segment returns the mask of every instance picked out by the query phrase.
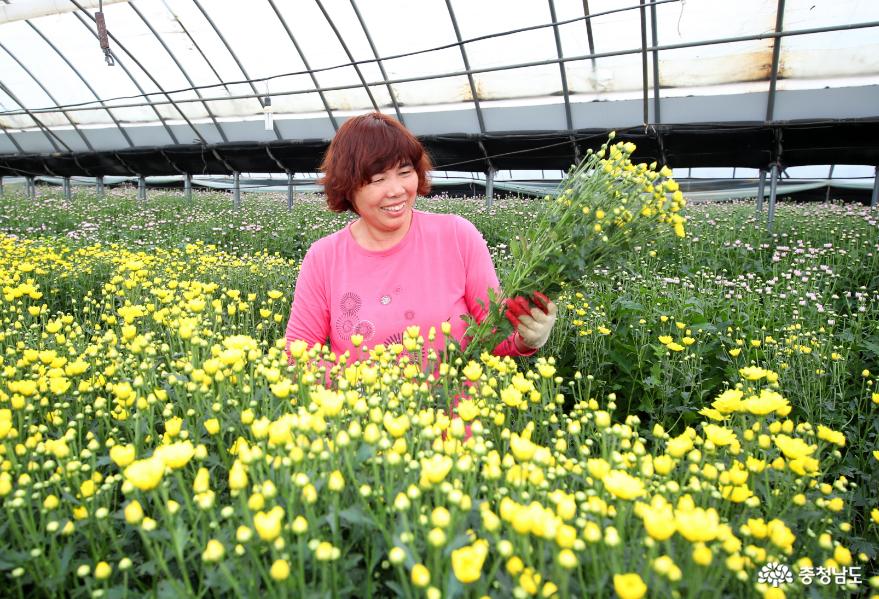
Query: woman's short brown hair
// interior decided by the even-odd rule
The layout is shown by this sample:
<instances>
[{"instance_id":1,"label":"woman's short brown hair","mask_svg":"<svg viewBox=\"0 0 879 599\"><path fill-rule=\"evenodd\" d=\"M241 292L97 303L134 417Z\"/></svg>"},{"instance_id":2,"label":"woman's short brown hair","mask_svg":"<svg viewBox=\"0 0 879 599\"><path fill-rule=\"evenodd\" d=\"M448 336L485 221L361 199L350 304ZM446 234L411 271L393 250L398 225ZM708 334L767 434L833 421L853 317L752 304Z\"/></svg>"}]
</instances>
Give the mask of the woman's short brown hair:
<instances>
[{"instance_id":1,"label":"woman's short brown hair","mask_svg":"<svg viewBox=\"0 0 879 599\"><path fill-rule=\"evenodd\" d=\"M409 162L417 173L419 182L417 193L423 195L430 191L428 172L432 168L430 160L422 145L412 133L396 120L380 113L374 112L349 119L339 128L326 153L320 168L323 176L318 182L323 184L329 209L335 212L356 211L351 198L355 191L369 182L372 176L401 164Z\"/></svg>"}]
</instances>

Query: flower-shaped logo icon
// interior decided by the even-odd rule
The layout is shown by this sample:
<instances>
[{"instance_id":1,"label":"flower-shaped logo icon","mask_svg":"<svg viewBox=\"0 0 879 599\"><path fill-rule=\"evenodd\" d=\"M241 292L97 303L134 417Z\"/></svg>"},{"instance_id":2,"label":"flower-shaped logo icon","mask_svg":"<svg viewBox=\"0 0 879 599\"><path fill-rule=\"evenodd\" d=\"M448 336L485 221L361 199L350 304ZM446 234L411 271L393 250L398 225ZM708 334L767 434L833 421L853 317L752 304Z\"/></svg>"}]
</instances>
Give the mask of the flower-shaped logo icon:
<instances>
[{"instance_id":1,"label":"flower-shaped logo icon","mask_svg":"<svg viewBox=\"0 0 879 599\"><path fill-rule=\"evenodd\" d=\"M776 588L785 583L793 583L793 576L787 565L774 562L769 562L758 571L758 583L767 583Z\"/></svg>"}]
</instances>

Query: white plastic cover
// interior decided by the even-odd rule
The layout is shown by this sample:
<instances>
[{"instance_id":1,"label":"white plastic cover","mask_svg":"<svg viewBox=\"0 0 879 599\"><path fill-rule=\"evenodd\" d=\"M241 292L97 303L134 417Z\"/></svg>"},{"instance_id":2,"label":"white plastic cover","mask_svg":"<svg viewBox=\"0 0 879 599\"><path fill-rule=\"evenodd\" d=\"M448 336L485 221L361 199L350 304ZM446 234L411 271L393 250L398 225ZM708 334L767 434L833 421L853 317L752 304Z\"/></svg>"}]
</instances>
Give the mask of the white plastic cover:
<instances>
[{"instance_id":1,"label":"white plastic cover","mask_svg":"<svg viewBox=\"0 0 879 599\"><path fill-rule=\"evenodd\" d=\"M116 66L107 66L96 36L92 9L0 22L0 149L3 153L125 148L132 145L331 137L335 127L350 115L374 109L401 116L416 134L525 130L567 130L566 90L572 128L620 128L643 124L642 95L641 11L636 0L590 0L595 59L591 59L583 0L479 0L303 0L295 2L280 0L136 0L105 4L104 13ZM648 62L649 123L762 121L766 118L778 0L658 0L655 5L661 111L654 115L652 62ZM874 117L879 100L879 36L876 26L782 37L773 119ZM786 0L783 24L785 32L879 22L879 3L874 0ZM38 14L48 0L10 0L9 14ZM262 97L270 94L277 132L264 130ZM681 47L690 43L770 34L767 38ZM644 12L648 48L653 46L650 2ZM567 89L563 86L554 29L558 31ZM472 85L465 72L465 58L473 72ZM459 47L454 21L465 44Z\"/></svg>"}]
</instances>

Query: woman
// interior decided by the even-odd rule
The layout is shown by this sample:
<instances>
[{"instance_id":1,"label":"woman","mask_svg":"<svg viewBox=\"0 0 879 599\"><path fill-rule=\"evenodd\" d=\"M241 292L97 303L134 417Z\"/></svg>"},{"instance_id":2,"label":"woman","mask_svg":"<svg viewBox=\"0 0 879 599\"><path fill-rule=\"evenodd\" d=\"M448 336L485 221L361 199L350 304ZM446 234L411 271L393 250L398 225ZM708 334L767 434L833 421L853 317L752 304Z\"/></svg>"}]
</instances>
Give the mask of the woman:
<instances>
[{"instance_id":1,"label":"woman","mask_svg":"<svg viewBox=\"0 0 879 599\"><path fill-rule=\"evenodd\" d=\"M376 112L350 119L343 124L332 141L321 166L328 207L335 212L353 211L360 217L342 229L313 243L302 262L286 331L286 341L303 340L310 347L316 343L328 344L336 354L357 349L352 339L369 346L401 342L406 328L417 324L423 333L447 321L451 324L451 335L463 345L466 322L460 317L467 313L481 321L488 305L488 288L499 289L498 280L484 238L468 220L455 215L433 214L414 210L415 196L429 192L428 172L432 166L420 142L396 120ZM523 314L521 298L513 312L518 318L515 332L494 350L495 355L531 355L546 342L555 320L556 306L549 301L545 311L536 307ZM427 346L442 351L443 341L441 336Z\"/></svg>"}]
</instances>

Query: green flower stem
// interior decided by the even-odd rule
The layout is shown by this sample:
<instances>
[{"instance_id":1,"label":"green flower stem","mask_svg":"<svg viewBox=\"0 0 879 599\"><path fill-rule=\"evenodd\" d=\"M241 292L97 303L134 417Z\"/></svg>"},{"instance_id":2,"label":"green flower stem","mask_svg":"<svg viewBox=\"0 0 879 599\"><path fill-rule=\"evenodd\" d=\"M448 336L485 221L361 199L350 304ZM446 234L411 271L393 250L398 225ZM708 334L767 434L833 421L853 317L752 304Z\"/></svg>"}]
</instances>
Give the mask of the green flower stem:
<instances>
[{"instance_id":1,"label":"green flower stem","mask_svg":"<svg viewBox=\"0 0 879 599\"><path fill-rule=\"evenodd\" d=\"M165 575L167 580L178 589L178 590L182 595L186 589L178 588L179 582L171 573L167 563L164 559L160 551L157 551L149 540L146 532L139 528L137 528L143 543L151 557L159 564L160 568Z\"/></svg>"},{"instance_id":2,"label":"green flower stem","mask_svg":"<svg viewBox=\"0 0 879 599\"><path fill-rule=\"evenodd\" d=\"M303 538L300 534L297 538L297 553L298 557L297 564L297 581L299 588L300 596L305 596L307 592L305 573L305 543Z\"/></svg>"}]
</instances>

